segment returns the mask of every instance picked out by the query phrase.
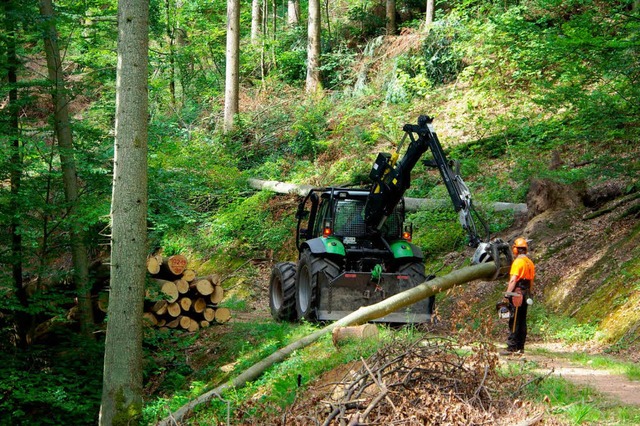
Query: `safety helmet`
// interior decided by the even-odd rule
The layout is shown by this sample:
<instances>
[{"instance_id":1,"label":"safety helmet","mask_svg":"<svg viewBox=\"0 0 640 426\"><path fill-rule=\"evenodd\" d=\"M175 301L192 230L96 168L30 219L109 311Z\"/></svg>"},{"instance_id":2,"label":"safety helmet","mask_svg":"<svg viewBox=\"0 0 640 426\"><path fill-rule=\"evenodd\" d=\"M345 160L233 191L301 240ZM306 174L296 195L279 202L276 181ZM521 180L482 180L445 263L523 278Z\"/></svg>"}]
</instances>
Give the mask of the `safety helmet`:
<instances>
[{"instance_id":1,"label":"safety helmet","mask_svg":"<svg viewBox=\"0 0 640 426\"><path fill-rule=\"evenodd\" d=\"M513 255L516 256L518 255L518 249L520 248L524 248L527 252L528 250L528 244L525 238L519 237L514 242L512 248Z\"/></svg>"}]
</instances>

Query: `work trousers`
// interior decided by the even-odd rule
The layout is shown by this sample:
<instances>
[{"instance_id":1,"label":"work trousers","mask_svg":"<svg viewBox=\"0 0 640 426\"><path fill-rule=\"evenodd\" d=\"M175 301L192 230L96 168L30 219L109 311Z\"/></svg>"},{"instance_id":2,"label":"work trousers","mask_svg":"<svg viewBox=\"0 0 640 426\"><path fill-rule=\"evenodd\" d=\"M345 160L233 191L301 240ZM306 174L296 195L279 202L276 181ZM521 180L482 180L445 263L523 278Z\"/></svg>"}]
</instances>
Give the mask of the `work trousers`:
<instances>
[{"instance_id":1,"label":"work trousers","mask_svg":"<svg viewBox=\"0 0 640 426\"><path fill-rule=\"evenodd\" d=\"M527 326L526 319L528 306L526 302L527 292L524 292L522 305L514 309L514 314L509 321L509 329L510 333L507 342L507 349L511 351L524 351L525 344L527 333Z\"/></svg>"}]
</instances>

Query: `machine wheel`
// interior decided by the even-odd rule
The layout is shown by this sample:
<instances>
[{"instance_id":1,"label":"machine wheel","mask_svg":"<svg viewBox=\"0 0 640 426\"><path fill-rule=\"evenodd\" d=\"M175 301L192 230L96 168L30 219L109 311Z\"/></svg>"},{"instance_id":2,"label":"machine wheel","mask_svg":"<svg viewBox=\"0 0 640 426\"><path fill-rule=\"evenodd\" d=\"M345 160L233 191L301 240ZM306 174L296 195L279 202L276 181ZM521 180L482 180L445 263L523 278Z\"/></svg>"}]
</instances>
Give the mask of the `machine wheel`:
<instances>
[{"instance_id":1,"label":"machine wheel","mask_svg":"<svg viewBox=\"0 0 640 426\"><path fill-rule=\"evenodd\" d=\"M277 321L292 321L296 319L295 298L295 283L296 267L293 262L282 262L277 264L272 268L269 289L269 302L272 317Z\"/></svg>"},{"instance_id":2,"label":"machine wheel","mask_svg":"<svg viewBox=\"0 0 640 426\"><path fill-rule=\"evenodd\" d=\"M339 267L333 262L325 258L316 256L308 250L304 250L301 255L297 266L297 270L295 290L295 302L298 319L303 319L312 321L316 319L316 311L318 303L318 281L324 276L328 279L333 279L339 275Z\"/></svg>"},{"instance_id":3,"label":"machine wheel","mask_svg":"<svg viewBox=\"0 0 640 426\"><path fill-rule=\"evenodd\" d=\"M415 286L435 278L435 276L431 275L428 277L426 276L424 264L420 262L414 262L401 265L398 269L398 273L409 276L412 285ZM435 302L435 296L428 297L427 306L427 314L432 318Z\"/></svg>"}]
</instances>

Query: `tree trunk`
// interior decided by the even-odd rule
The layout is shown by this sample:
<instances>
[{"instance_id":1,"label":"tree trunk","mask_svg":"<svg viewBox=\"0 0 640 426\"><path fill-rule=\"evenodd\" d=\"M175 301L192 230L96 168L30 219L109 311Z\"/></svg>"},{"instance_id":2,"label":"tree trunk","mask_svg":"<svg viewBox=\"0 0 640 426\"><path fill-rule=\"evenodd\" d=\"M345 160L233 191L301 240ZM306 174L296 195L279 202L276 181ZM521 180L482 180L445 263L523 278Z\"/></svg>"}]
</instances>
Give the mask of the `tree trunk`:
<instances>
[{"instance_id":1,"label":"tree trunk","mask_svg":"<svg viewBox=\"0 0 640 426\"><path fill-rule=\"evenodd\" d=\"M252 0L252 13L251 18L252 16L251 25L251 43L255 45L259 40L262 16L261 0Z\"/></svg>"},{"instance_id":2,"label":"tree trunk","mask_svg":"<svg viewBox=\"0 0 640 426\"><path fill-rule=\"evenodd\" d=\"M289 27L294 27L299 25L300 11L300 5L299 0L288 0L287 15L287 23Z\"/></svg>"},{"instance_id":3,"label":"tree trunk","mask_svg":"<svg viewBox=\"0 0 640 426\"><path fill-rule=\"evenodd\" d=\"M21 223L20 216L22 212L20 197L20 191L22 175L22 158L19 134L19 114L17 78L18 59L16 49L16 41L15 24L13 20L14 5L12 0L3 0L4 18L4 24L6 39L7 82L9 86L8 104L6 108L8 113L3 114L2 120L7 122L6 132L10 145L11 158L10 183L11 192L9 211L12 212L10 221L12 278L16 296L23 309L16 311L16 329L18 346L23 348L27 346L28 335L33 323L33 319L27 312L29 301L23 281L22 238L19 228Z\"/></svg>"},{"instance_id":4,"label":"tree trunk","mask_svg":"<svg viewBox=\"0 0 640 426\"><path fill-rule=\"evenodd\" d=\"M395 0L386 0L386 35L395 35L396 31L396 4Z\"/></svg>"},{"instance_id":5,"label":"tree trunk","mask_svg":"<svg viewBox=\"0 0 640 426\"><path fill-rule=\"evenodd\" d=\"M148 83L148 32L149 2L145 0L118 0L118 53L113 188L111 210L111 268L109 314L105 343L103 388L99 420L100 426L111 426L116 418L120 424L134 424L139 422L142 408L143 361L142 346L142 323L147 245L147 199Z\"/></svg>"},{"instance_id":6,"label":"tree trunk","mask_svg":"<svg viewBox=\"0 0 640 426\"><path fill-rule=\"evenodd\" d=\"M309 0L308 33L307 72L305 89L307 93L315 94L321 90L320 75L320 69L321 17L320 4L319 0Z\"/></svg>"},{"instance_id":7,"label":"tree trunk","mask_svg":"<svg viewBox=\"0 0 640 426\"><path fill-rule=\"evenodd\" d=\"M309 185L298 185L275 181L267 181L256 179L249 179L249 186L255 189L262 190L267 190L282 194L296 194L302 196L306 196L310 190L315 187ZM405 197L405 208L407 211L428 210L444 208L451 206L451 201L443 199L436 200L430 199L421 199ZM527 213L527 205L524 203L515 203L495 202L487 206L497 211L503 211L508 210L520 213Z\"/></svg>"},{"instance_id":8,"label":"tree trunk","mask_svg":"<svg viewBox=\"0 0 640 426\"><path fill-rule=\"evenodd\" d=\"M463 268L421 284L413 288L390 297L378 303L365 307L361 307L356 311L331 324L300 339L277 351L250 367L230 382L226 382L214 389L209 391L183 406L169 416L158 423L159 426L168 426L178 423L197 406L219 396L226 390L232 388L239 388L256 379L267 369L276 363L284 360L295 351L303 348L313 343L326 334L331 333L335 328L345 326L363 324L374 319L381 318L391 313L421 300L458 285L479 279L490 279L496 271L496 263L490 262Z\"/></svg>"},{"instance_id":9,"label":"tree trunk","mask_svg":"<svg viewBox=\"0 0 640 426\"><path fill-rule=\"evenodd\" d=\"M435 0L426 0L425 26L425 30L428 31L430 28L434 20Z\"/></svg>"},{"instance_id":10,"label":"tree trunk","mask_svg":"<svg viewBox=\"0 0 640 426\"><path fill-rule=\"evenodd\" d=\"M171 99L171 105L175 110L176 104L176 87L175 83L176 79L175 66L175 27L172 22L172 17L177 11L171 10L171 0L165 0L166 27L166 31L169 45L168 44L169 50L169 87Z\"/></svg>"},{"instance_id":11,"label":"tree trunk","mask_svg":"<svg viewBox=\"0 0 640 426\"><path fill-rule=\"evenodd\" d=\"M67 203L70 220L69 235L72 255L74 283L77 291L80 327L85 336L93 337L93 312L91 300L91 287L89 283L89 265L88 252L84 243L85 237L81 224L76 216L76 210L78 202L78 185L70 118L68 107L69 102L65 90L60 52L57 42L57 37L52 0L39 0L40 12L46 24L44 43L49 78L52 84L52 95L54 106L54 115L55 131L58 143L65 197Z\"/></svg>"},{"instance_id":12,"label":"tree trunk","mask_svg":"<svg viewBox=\"0 0 640 426\"><path fill-rule=\"evenodd\" d=\"M233 130L235 117L239 111L239 19L240 15L239 6L239 0L227 0L227 27L226 50L226 68L225 91L224 120L224 124L223 128L225 133Z\"/></svg>"}]
</instances>

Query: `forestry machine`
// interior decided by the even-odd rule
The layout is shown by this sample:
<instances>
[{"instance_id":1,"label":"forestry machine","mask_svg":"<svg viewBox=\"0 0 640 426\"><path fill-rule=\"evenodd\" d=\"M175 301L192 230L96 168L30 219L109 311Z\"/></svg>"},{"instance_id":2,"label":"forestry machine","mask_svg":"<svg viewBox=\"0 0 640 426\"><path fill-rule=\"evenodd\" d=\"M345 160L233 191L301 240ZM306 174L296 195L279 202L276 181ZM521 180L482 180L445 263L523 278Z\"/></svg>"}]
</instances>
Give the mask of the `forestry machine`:
<instances>
[{"instance_id":1,"label":"forestry machine","mask_svg":"<svg viewBox=\"0 0 640 426\"><path fill-rule=\"evenodd\" d=\"M405 204L403 196L410 185L410 173L425 152L430 150L433 159L423 160L425 165L438 168L463 228L468 232L470 246L477 248L473 258L474 264L507 257L509 264L511 254L508 245L499 240L488 242L488 228L474 210L469 190L459 175L452 168L459 169L458 164L447 160L432 125L433 119L428 116L420 116L417 124L403 125L404 136L394 154L379 153L369 175L372 182L368 187L328 187L311 189L308 194L298 205L296 243L299 253L297 264L290 262L277 263L272 269L269 292L271 314L275 320L338 320L362 306L374 304L433 278L425 274L424 257L420 248L411 242L412 225L405 225ZM417 323L430 321L433 312L434 296L390 314L377 321L393 323ZM472 213L480 220L487 235L484 241L478 235ZM407 138L411 140L403 157L399 160L399 152Z\"/></svg>"}]
</instances>

